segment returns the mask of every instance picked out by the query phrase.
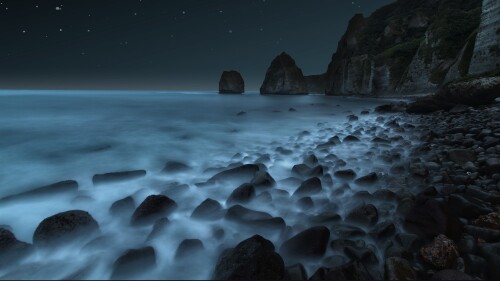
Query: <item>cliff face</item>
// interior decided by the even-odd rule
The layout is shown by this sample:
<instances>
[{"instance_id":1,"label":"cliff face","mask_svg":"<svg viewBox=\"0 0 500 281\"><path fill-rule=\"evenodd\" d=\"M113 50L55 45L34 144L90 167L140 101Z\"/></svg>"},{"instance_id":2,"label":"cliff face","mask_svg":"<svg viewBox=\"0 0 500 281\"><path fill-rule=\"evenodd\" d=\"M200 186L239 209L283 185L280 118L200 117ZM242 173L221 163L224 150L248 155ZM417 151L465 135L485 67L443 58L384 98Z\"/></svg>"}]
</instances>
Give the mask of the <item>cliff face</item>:
<instances>
[{"instance_id":1,"label":"cliff face","mask_svg":"<svg viewBox=\"0 0 500 281\"><path fill-rule=\"evenodd\" d=\"M338 44L337 52L333 55L326 74L326 93L330 95L387 95L413 93L426 93L435 91L443 83L463 77L470 73L481 73L495 68L495 62L491 61L492 52L500 53L498 46L500 31L499 0L399 0L376 11L367 19L360 15L356 15L351 19L346 32Z\"/></svg>"}]
</instances>

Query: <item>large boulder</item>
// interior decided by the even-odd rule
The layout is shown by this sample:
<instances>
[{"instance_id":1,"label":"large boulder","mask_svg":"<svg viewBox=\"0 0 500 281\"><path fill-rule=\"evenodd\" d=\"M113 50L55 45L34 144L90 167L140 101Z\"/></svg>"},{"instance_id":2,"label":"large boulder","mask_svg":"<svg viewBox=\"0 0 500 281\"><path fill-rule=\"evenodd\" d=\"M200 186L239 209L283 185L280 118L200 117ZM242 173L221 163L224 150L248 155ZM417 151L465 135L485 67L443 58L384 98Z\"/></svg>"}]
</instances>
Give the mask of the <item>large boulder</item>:
<instances>
[{"instance_id":1,"label":"large boulder","mask_svg":"<svg viewBox=\"0 0 500 281\"><path fill-rule=\"evenodd\" d=\"M224 71L219 82L219 93L222 94L239 94L244 93L244 81L240 73L232 70L233 71Z\"/></svg>"},{"instance_id":2,"label":"large boulder","mask_svg":"<svg viewBox=\"0 0 500 281\"><path fill-rule=\"evenodd\" d=\"M72 210L70 211L62 212L44 219L38 226L35 231L33 237L33 242L35 246L57 246L62 243L77 239L83 237L87 237L92 234L99 232L99 228L98 224L91 215L87 212L79 210Z\"/></svg>"},{"instance_id":3,"label":"large boulder","mask_svg":"<svg viewBox=\"0 0 500 281\"><path fill-rule=\"evenodd\" d=\"M295 257L320 258L325 254L328 243L330 237L330 233L329 229L323 226L319 226L310 228L296 235L284 242L279 251L286 256Z\"/></svg>"},{"instance_id":4,"label":"large boulder","mask_svg":"<svg viewBox=\"0 0 500 281\"><path fill-rule=\"evenodd\" d=\"M432 243L425 246L421 248L420 253L424 261L432 265L438 269L452 269L456 262L459 257L459 253L457 245L450 239L444 235L441 234L436 237Z\"/></svg>"},{"instance_id":5,"label":"large boulder","mask_svg":"<svg viewBox=\"0 0 500 281\"><path fill-rule=\"evenodd\" d=\"M495 101L495 99L500 97L500 77L485 77L463 82L458 82L449 84L436 94L436 99L440 100L451 101L455 103L472 106L476 106L485 104L489 104Z\"/></svg>"},{"instance_id":6,"label":"large boulder","mask_svg":"<svg viewBox=\"0 0 500 281\"><path fill-rule=\"evenodd\" d=\"M309 92L306 80L301 70L291 56L284 52L283 52L273 60L267 71L265 79L260 89L260 93L264 95L268 94L281 95L293 95L308 94Z\"/></svg>"},{"instance_id":7,"label":"large boulder","mask_svg":"<svg viewBox=\"0 0 500 281\"><path fill-rule=\"evenodd\" d=\"M200 220L217 220L223 217L224 213L223 207L221 205L218 201L208 198L195 208L191 216L192 218Z\"/></svg>"},{"instance_id":8,"label":"large boulder","mask_svg":"<svg viewBox=\"0 0 500 281\"><path fill-rule=\"evenodd\" d=\"M132 216L131 223L134 225L139 225L150 224L154 222L160 218L168 215L176 209L177 205L175 201L166 196L160 195L152 195L148 197L137 207Z\"/></svg>"},{"instance_id":9,"label":"large boulder","mask_svg":"<svg viewBox=\"0 0 500 281\"><path fill-rule=\"evenodd\" d=\"M272 242L258 235L252 237L241 242L234 248L223 251L219 258L214 272L213 279L218 280L282 280L285 275L285 267L284 262L280 255L275 252L275 248Z\"/></svg>"},{"instance_id":10,"label":"large boulder","mask_svg":"<svg viewBox=\"0 0 500 281\"><path fill-rule=\"evenodd\" d=\"M150 247L146 247L139 249L132 249L128 250L124 253L114 262L113 267L113 271L110 279L122 279L122 280L134 278L151 270L156 266L156 256L154 248Z\"/></svg>"}]
</instances>

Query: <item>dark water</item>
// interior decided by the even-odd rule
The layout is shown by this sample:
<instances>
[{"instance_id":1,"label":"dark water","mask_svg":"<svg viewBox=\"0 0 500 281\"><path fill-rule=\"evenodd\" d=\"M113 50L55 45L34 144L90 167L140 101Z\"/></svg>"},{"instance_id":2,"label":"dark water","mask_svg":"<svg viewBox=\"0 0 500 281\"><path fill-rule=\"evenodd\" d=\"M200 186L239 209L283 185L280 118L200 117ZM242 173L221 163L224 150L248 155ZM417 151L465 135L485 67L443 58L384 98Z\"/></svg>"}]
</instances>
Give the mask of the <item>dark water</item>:
<instances>
[{"instance_id":1,"label":"dark water","mask_svg":"<svg viewBox=\"0 0 500 281\"><path fill-rule=\"evenodd\" d=\"M207 198L218 200L223 206L228 196L236 186L227 185L214 188L198 188L193 184L207 179L214 174L202 173L206 168L224 166L234 162L252 163L262 154L269 153L271 160L267 165L270 173L277 181L290 177L291 168L319 143L335 135L346 136L346 116L353 113L358 115L364 109L371 109L385 101L377 100L316 96L283 97L252 94L240 96L222 96L214 93L106 92L74 91L1 91L0 99L0 197L63 180L71 179L78 180L80 193L90 197L91 201L76 201L71 197L60 196L32 201L10 203L0 206L0 224L10 225L19 240L31 243L34 230L44 218L62 211L80 209L90 212L98 222L103 234L112 238L112 242L104 249L87 252L78 251L88 241L54 252L37 252L14 268L0 270L0 279L54 279L63 278L81 269L86 269L85 279L109 279L112 262L126 249L143 247L150 228L134 228L109 216L108 209L113 202L131 194L138 203L149 195L158 193L158 186L173 181L190 185L189 192L174 196L180 208L168 218L172 222L164 238L151 243L156 250L158 267L144 278L157 279L209 279L218 255L222 250L254 234L251 230L241 228L223 221L207 222L194 221L189 218L194 208ZM381 164L363 156L369 147L363 143L336 147L334 153L360 174L371 171ZM187 238L202 239L207 255L193 258L192 262L197 263L196 270L174 262L174 254L179 242ZM145 169L149 173L146 177L138 180L96 187L91 182L92 174L135 169ZM287 204L263 204L252 203L248 207L284 218L288 225L301 224L296 206ZM172 176L159 174L166 160L179 160L195 168L191 172ZM343 213L349 204L347 197L338 197L339 213ZM213 230L219 227L226 231L225 239L218 241L213 236ZM360 116L360 122L375 124L375 115ZM277 146L293 150L292 155L283 155L276 152ZM293 193L297 186L280 185L281 189ZM282 241L280 236L267 236L278 246ZM311 135L298 136L307 129ZM308 270L315 270L313 263Z\"/></svg>"}]
</instances>

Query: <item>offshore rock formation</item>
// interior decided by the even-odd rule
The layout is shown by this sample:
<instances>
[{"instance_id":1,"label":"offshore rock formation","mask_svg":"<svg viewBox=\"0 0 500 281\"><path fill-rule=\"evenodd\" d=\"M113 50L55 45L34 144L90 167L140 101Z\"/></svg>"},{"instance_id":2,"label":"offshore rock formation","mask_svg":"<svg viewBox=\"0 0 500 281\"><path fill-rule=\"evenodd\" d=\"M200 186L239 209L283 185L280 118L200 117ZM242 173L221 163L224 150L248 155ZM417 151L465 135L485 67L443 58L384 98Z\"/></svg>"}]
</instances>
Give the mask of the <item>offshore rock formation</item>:
<instances>
[{"instance_id":1,"label":"offshore rock formation","mask_svg":"<svg viewBox=\"0 0 500 281\"><path fill-rule=\"evenodd\" d=\"M224 94L239 94L244 93L244 81L240 73L236 71L224 71L219 82L219 93Z\"/></svg>"},{"instance_id":2,"label":"offshore rock formation","mask_svg":"<svg viewBox=\"0 0 500 281\"><path fill-rule=\"evenodd\" d=\"M284 52L283 52L273 60L267 71L265 79L260 89L260 93L263 95L301 95L308 94L309 92L306 80L301 69L296 64L296 63L291 56Z\"/></svg>"},{"instance_id":3,"label":"offshore rock formation","mask_svg":"<svg viewBox=\"0 0 500 281\"><path fill-rule=\"evenodd\" d=\"M326 95L354 95L361 96L432 93L446 83L474 74L481 74L495 71L500 65L500 51L499 47L500 29L500 3L496 0L472 0L468 1L452 0L418 0L410 1L400 0L381 8L366 18L359 14L355 15L350 21L346 32L340 41L326 72ZM309 88L321 87L321 83L310 81Z\"/></svg>"}]
</instances>

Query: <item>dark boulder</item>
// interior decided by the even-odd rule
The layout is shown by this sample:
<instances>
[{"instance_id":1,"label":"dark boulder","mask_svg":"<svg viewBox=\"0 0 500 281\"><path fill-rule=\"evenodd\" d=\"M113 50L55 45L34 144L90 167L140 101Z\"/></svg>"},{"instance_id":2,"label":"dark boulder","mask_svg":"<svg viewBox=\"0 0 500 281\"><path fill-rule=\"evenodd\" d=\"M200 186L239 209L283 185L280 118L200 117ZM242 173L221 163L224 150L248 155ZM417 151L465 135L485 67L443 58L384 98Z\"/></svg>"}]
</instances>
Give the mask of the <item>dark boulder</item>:
<instances>
[{"instance_id":1,"label":"dark boulder","mask_svg":"<svg viewBox=\"0 0 500 281\"><path fill-rule=\"evenodd\" d=\"M420 249L420 254L425 262L429 263L438 269L450 269L454 267L459 256L458 247L451 239L441 234L434 239L432 243L426 245Z\"/></svg>"},{"instance_id":2,"label":"dark boulder","mask_svg":"<svg viewBox=\"0 0 500 281\"><path fill-rule=\"evenodd\" d=\"M355 178L356 177L356 173L351 169L347 169L349 170L340 170L335 172L334 175L335 177L346 180L350 180Z\"/></svg>"},{"instance_id":3,"label":"dark boulder","mask_svg":"<svg viewBox=\"0 0 500 281\"><path fill-rule=\"evenodd\" d=\"M278 95L295 95L308 94L309 92L306 80L301 69L297 66L295 61L287 54L284 52L273 60L267 71L265 79L260 89L260 94L265 95L271 94Z\"/></svg>"},{"instance_id":4,"label":"dark boulder","mask_svg":"<svg viewBox=\"0 0 500 281\"><path fill-rule=\"evenodd\" d=\"M377 209L374 205L370 204L366 204L368 205L363 205L358 207L354 209L347 215L345 220L348 222L351 222L366 226L370 226L375 225L378 221L378 211Z\"/></svg>"},{"instance_id":5,"label":"dark boulder","mask_svg":"<svg viewBox=\"0 0 500 281\"><path fill-rule=\"evenodd\" d=\"M69 181L64 181L37 188L24 192L8 196L0 199L0 202L7 202L17 200L19 200L36 197L37 198L54 194L69 193L76 193L78 190L78 182L71 180L67 180Z\"/></svg>"},{"instance_id":6,"label":"dark boulder","mask_svg":"<svg viewBox=\"0 0 500 281\"><path fill-rule=\"evenodd\" d=\"M261 167L256 164L246 164L229 169L221 172L215 175L208 180L209 183L213 182L222 181L237 180L243 182L248 182L252 180L255 176L257 172L261 171Z\"/></svg>"},{"instance_id":7,"label":"dark boulder","mask_svg":"<svg viewBox=\"0 0 500 281\"><path fill-rule=\"evenodd\" d=\"M154 222L160 218L168 215L176 209L177 205L175 201L166 196L160 195L151 195L146 198L136 209L133 214L130 222L134 225L138 225L149 224Z\"/></svg>"},{"instance_id":8,"label":"dark boulder","mask_svg":"<svg viewBox=\"0 0 500 281\"><path fill-rule=\"evenodd\" d=\"M248 203L253 199L255 198L256 190L255 192L255 187L251 184L247 183L243 184L237 188L232 192L227 200L226 204L231 205L241 203L241 204Z\"/></svg>"},{"instance_id":9,"label":"dark boulder","mask_svg":"<svg viewBox=\"0 0 500 281\"><path fill-rule=\"evenodd\" d=\"M356 184L365 186L374 184L378 180L378 176L377 173L373 172L369 174L361 177L355 180L355 182Z\"/></svg>"},{"instance_id":10,"label":"dark boulder","mask_svg":"<svg viewBox=\"0 0 500 281\"><path fill-rule=\"evenodd\" d=\"M173 161L168 161L165 165L162 171L162 173L166 173L166 174L170 173L174 173L183 172L191 170L191 167L181 162Z\"/></svg>"},{"instance_id":11,"label":"dark boulder","mask_svg":"<svg viewBox=\"0 0 500 281\"><path fill-rule=\"evenodd\" d=\"M284 280L297 280L295 281L303 280L307 280L307 273L304 267L301 263L297 263L299 264L295 264L286 268L286 272Z\"/></svg>"},{"instance_id":12,"label":"dark boulder","mask_svg":"<svg viewBox=\"0 0 500 281\"><path fill-rule=\"evenodd\" d=\"M282 218L278 217L273 217L269 214L264 212L256 211L246 208L240 205L235 205L228 209L226 214L225 219L232 222L239 223L240 225L248 227L248 229L257 229L262 230L266 232L283 232L286 226L285 222Z\"/></svg>"},{"instance_id":13,"label":"dark boulder","mask_svg":"<svg viewBox=\"0 0 500 281\"><path fill-rule=\"evenodd\" d=\"M134 210L136 206L135 204L135 200L130 196L128 196L113 203L110 208L109 211L111 215L117 216L130 215Z\"/></svg>"},{"instance_id":14,"label":"dark boulder","mask_svg":"<svg viewBox=\"0 0 500 281\"><path fill-rule=\"evenodd\" d=\"M185 260L190 258L191 257L195 256L199 256L205 249L201 240L197 239L184 239L179 245L176 251L175 255L175 259L178 260Z\"/></svg>"},{"instance_id":15,"label":"dark boulder","mask_svg":"<svg viewBox=\"0 0 500 281\"><path fill-rule=\"evenodd\" d=\"M100 231L98 224L91 215L87 212L79 210L73 210L56 214L45 219L39 224L34 233L33 238L33 242L35 246L58 246L62 243L68 242L83 237L87 237Z\"/></svg>"},{"instance_id":16,"label":"dark boulder","mask_svg":"<svg viewBox=\"0 0 500 281\"><path fill-rule=\"evenodd\" d=\"M218 280L282 280L285 276L285 266L283 260L279 254L275 252L275 248L272 242L258 235L252 237L241 242L234 248L223 251L218 260L214 272L213 279Z\"/></svg>"},{"instance_id":17,"label":"dark boulder","mask_svg":"<svg viewBox=\"0 0 500 281\"><path fill-rule=\"evenodd\" d=\"M411 266L408 260L401 258L395 257L391 257L386 259L384 267L385 271L385 280L417 280L417 275Z\"/></svg>"},{"instance_id":18,"label":"dark boulder","mask_svg":"<svg viewBox=\"0 0 500 281\"><path fill-rule=\"evenodd\" d=\"M221 76L219 83L219 93L222 94L241 94L245 92L245 86L244 81L240 73L236 71L232 70L233 71L224 71L222 75Z\"/></svg>"},{"instance_id":19,"label":"dark boulder","mask_svg":"<svg viewBox=\"0 0 500 281\"><path fill-rule=\"evenodd\" d=\"M342 142L358 142L360 141L358 137L351 135L349 135L345 137Z\"/></svg>"},{"instance_id":20,"label":"dark boulder","mask_svg":"<svg viewBox=\"0 0 500 281\"><path fill-rule=\"evenodd\" d=\"M135 170L135 171L113 172L112 173L98 174L94 175L92 179L94 185L106 184L111 183L126 181L137 179L143 177L147 174L145 170Z\"/></svg>"},{"instance_id":21,"label":"dark boulder","mask_svg":"<svg viewBox=\"0 0 500 281\"><path fill-rule=\"evenodd\" d=\"M287 256L294 258L302 257L313 258L320 258L325 254L328 243L330 237L330 233L329 229L323 226L319 226L317 227L313 227L301 232L289 239L283 243L280 249L280 253Z\"/></svg>"},{"instance_id":22,"label":"dark boulder","mask_svg":"<svg viewBox=\"0 0 500 281\"><path fill-rule=\"evenodd\" d=\"M13 233L9 230L4 228L0 228L0 267L8 264L12 264L27 256L32 250L32 245L18 240Z\"/></svg>"},{"instance_id":23,"label":"dark boulder","mask_svg":"<svg viewBox=\"0 0 500 281\"><path fill-rule=\"evenodd\" d=\"M146 240L147 241L151 241L159 237L163 234L164 234L168 227L170 223L169 219L167 218L162 218L160 219L159 219L154 223L152 231L151 231Z\"/></svg>"},{"instance_id":24,"label":"dark boulder","mask_svg":"<svg viewBox=\"0 0 500 281\"><path fill-rule=\"evenodd\" d=\"M298 197L312 195L318 193L322 191L322 184L320 179L316 177L313 177L301 183L301 184L294 193L293 196L300 196Z\"/></svg>"},{"instance_id":25,"label":"dark boulder","mask_svg":"<svg viewBox=\"0 0 500 281\"><path fill-rule=\"evenodd\" d=\"M275 186L276 182L272 176L267 172L263 171L258 171L250 182L255 188L270 188Z\"/></svg>"},{"instance_id":26,"label":"dark boulder","mask_svg":"<svg viewBox=\"0 0 500 281\"><path fill-rule=\"evenodd\" d=\"M220 219L224 216L223 207L218 201L208 198L195 208L191 216L192 218L200 220L216 220Z\"/></svg>"},{"instance_id":27,"label":"dark boulder","mask_svg":"<svg viewBox=\"0 0 500 281\"><path fill-rule=\"evenodd\" d=\"M445 269L447 270L442 270L437 272L433 274L430 280L476 280L476 279L463 272L457 270L449 269Z\"/></svg>"},{"instance_id":28,"label":"dark boulder","mask_svg":"<svg viewBox=\"0 0 500 281\"><path fill-rule=\"evenodd\" d=\"M358 261L353 261L344 265L331 269L322 267L317 270L309 280L374 280L374 279L363 264Z\"/></svg>"},{"instance_id":29,"label":"dark boulder","mask_svg":"<svg viewBox=\"0 0 500 281\"><path fill-rule=\"evenodd\" d=\"M147 247L139 249L131 249L127 251L123 254L114 262L113 267L113 271L110 279L123 279L121 280L130 279L139 276L150 271L155 268L156 264L156 256L154 248L150 247Z\"/></svg>"},{"instance_id":30,"label":"dark boulder","mask_svg":"<svg viewBox=\"0 0 500 281\"><path fill-rule=\"evenodd\" d=\"M479 246L479 254L486 259L487 263L488 263L489 279L494 280L500 280L500 267L498 266L500 263L500 243L484 243Z\"/></svg>"}]
</instances>

